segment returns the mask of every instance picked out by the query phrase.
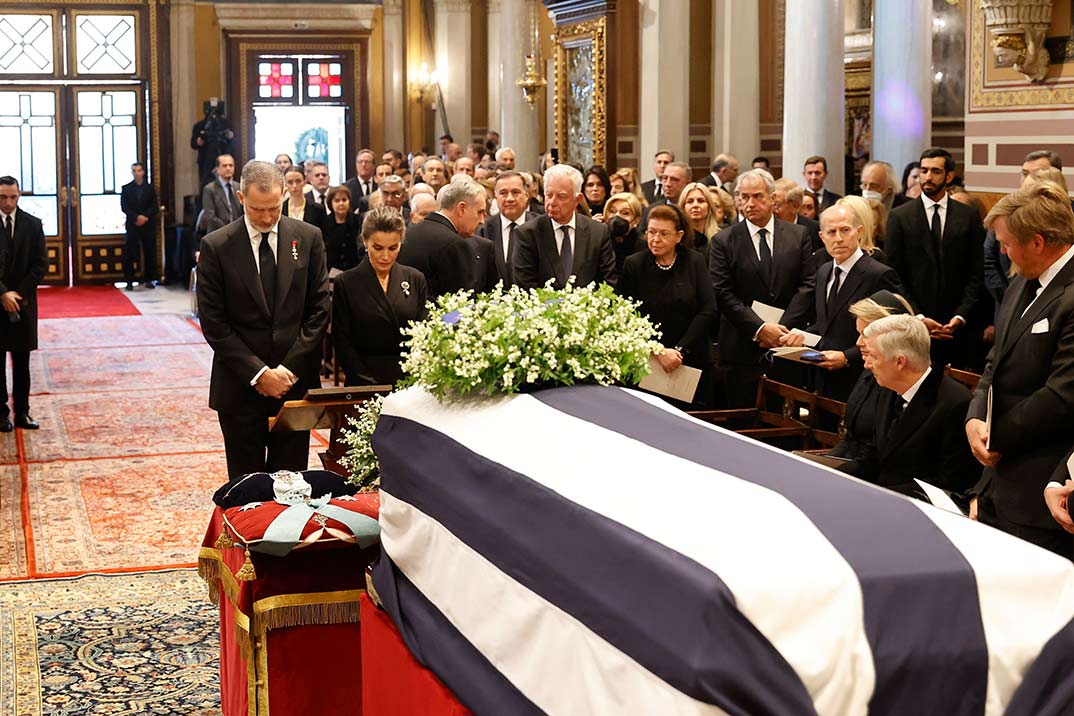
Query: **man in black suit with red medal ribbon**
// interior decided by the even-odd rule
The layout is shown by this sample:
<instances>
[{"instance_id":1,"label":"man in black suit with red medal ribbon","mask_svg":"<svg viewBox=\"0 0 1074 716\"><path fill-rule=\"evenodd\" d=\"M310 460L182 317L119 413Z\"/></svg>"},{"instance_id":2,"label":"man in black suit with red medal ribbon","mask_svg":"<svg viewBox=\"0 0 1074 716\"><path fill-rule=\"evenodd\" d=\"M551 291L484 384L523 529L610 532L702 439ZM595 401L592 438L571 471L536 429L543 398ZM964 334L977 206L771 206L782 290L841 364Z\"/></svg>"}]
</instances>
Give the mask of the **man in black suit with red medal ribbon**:
<instances>
[{"instance_id":1,"label":"man in black suit with red medal ribbon","mask_svg":"<svg viewBox=\"0 0 1074 716\"><path fill-rule=\"evenodd\" d=\"M252 160L243 168L239 193L246 214L203 238L198 268L198 303L203 333L214 352L209 404L217 412L224 439L230 480L251 472L306 469L308 462L309 431L269 433L268 419L277 413L285 400L301 399L308 389L320 387L319 374L323 340L330 307L323 240L319 228L281 215L284 192L283 175L273 163Z\"/></svg>"}]
</instances>

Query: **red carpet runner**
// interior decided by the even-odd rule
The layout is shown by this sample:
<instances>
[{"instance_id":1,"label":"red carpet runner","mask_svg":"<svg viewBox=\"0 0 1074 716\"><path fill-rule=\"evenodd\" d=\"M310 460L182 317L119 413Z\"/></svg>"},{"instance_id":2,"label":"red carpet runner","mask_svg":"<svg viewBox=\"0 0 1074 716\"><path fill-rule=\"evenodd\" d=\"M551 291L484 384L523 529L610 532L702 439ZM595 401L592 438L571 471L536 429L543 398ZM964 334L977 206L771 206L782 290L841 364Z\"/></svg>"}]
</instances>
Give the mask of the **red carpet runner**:
<instances>
[{"instance_id":1,"label":"red carpet runner","mask_svg":"<svg viewBox=\"0 0 1074 716\"><path fill-rule=\"evenodd\" d=\"M42 287L38 288L39 312L38 319L119 316L141 315L139 311L121 291L113 286L100 286L52 287Z\"/></svg>"}]
</instances>

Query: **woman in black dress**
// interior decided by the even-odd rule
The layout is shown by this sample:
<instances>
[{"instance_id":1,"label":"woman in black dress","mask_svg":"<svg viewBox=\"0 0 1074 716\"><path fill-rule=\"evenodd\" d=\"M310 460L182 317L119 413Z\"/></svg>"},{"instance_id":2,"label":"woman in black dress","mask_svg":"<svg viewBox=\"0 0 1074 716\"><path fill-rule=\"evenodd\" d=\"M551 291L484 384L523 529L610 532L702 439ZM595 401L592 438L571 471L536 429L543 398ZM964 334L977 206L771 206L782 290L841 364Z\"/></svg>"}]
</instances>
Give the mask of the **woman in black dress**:
<instances>
[{"instance_id":1,"label":"woman in black dress","mask_svg":"<svg viewBox=\"0 0 1074 716\"><path fill-rule=\"evenodd\" d=\"M358 243L361 224L359 217L352 212L352 199L350 190L345 185L329 188L326 199L331 211L325 218L321 227L325 243L325 254L328 271L335 269L345 271L358 265L360 254Z\"/></svg>"},{"instance_id":2,"label":"woman in black dress","mask_svg":"<svg viewBox=\"0 0 1074 716\"><path fill-rule=\"evenodd\" d=\"M714 198L708 190L709 186L696 182L687 185L681 192L678 205L686 217L691 230L687 237L687 245L702 253L707 259L709 254L708 247L710 241L721 229L719 221L720 210Z\"/></svg>"},{"instance_id":3,"label":"woman in black dress","mask_svg":"<svg viewBox=\"0 0 1074 716\"><path fill-rule=\"evenodd\" d=\"M640 311L658 325L664 350L654 356L665 371L670 372L682 365L708 370L713 363L709 327L715 311L715 299L704 257L698 252L684 246L683 239L687 225L678 208L671 205L657 205L650 209L646 236L647 248L639 251L626 259L618 286L620 294L641 303ZM700 386L694 403L705 402L704 392Z\"/></svg>"},{"instance_id":4,"label":"woman in black dress","mask_svg":"<svg viewBox=\"0 0 1074 716\"><path fill-rule=\"evenodd\" d=\"M643 247L639 235L639 224L643 214L641 203L633 194L626 192L612 195L607 202L601 220L608 225L615 257L617 274L621 275L625 259Z\"/></svg>"},{"instance_id":5,"label":"woman in black dress","mask_svg":"<svg viewBox=\"0 0 1074 716\"><path fill-rule=\"evenodd\" d=\"M425 320L428 312L426 307L427 287L423 274L416 269L396 263L405 230L402 215L389 207L378 207L366 213L362 229L362 240L367 254L357 266L337 276L334 282L332 333L337 359L345 372L347 385L392 385L402 377L400 359L403 336L401 331L411 320Z\"/></svg>"}]
</instances>

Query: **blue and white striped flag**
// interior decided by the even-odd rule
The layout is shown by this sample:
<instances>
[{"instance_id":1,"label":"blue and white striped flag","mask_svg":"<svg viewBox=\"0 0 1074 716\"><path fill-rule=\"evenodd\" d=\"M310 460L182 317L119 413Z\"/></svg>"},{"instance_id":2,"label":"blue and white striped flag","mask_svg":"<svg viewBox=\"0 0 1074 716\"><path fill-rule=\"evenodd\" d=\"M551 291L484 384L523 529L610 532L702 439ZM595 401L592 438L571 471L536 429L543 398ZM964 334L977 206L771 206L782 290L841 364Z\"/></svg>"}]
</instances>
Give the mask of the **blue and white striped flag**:
<instances>
[{"instance_id":1,"label":"blue and white striped flag","mask_svg":"<svg viewBox=\"0 0 1074 716\"><path fill-rule=\"evenodd\" d=\"M1074 713L1074 565L1062 558L957 515L862 482L690 417L650 396L619 388L574 387L506 397L440 402L422 390L411 388L388 397L373 442L382 467L381 536L384 554L375 571L374 585L412 652L479 716L574 715L699 715L1043 716Z\"/></svg>"}]
</instances>

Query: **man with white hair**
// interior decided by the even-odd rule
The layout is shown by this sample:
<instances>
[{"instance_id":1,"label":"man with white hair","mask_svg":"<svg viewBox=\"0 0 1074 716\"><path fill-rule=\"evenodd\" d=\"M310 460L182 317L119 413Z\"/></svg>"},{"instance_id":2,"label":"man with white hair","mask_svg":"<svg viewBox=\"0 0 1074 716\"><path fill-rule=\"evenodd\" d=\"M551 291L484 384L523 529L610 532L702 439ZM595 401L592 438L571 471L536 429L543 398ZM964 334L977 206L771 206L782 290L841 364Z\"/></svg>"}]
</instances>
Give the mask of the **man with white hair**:
<instances>
[{"instance_id":1,"label":"man with white hair","mask_svg":"<svg viewBox=\"0 0 1074 716\"><path fill-rule=\"evenodd\" d=\"M515 283L524 289L540 287L553 278L555 288L562 289L573 275L576 286L584 286L594 282L616 284L615 258L607 225L577 213L576 209L582 198L582 174L567 164L557 164L549 169L544 176L546 214L524 224L516 230Z\"/></svg>"},{"instance_id":2,"label":"man with white hair","mask_svg":"<svg viewBox=\"0 0 1074 716\"><path fill-rule=\"evenodd\" d=\"M432 194L424 192L419 192L410 200L410 213L409 217L411 225L420 223L424 220L426 216L435 211L437 207L437 203L435 198Z\"/></svg>"},{"instance_id":3,"label":"man with white hair","mask_svg":"<svg viewBox=\"0 0 1074 716\"><path fill-rule=\"evenodd\" d=\"M861 196L867 199L875 199L883 203L886 208L890 211L893 205L897 181L894 170L891 164L881 161L870 161L863 167L860 184Z\"/></svg>"},{"instance_id":4,"label":"man with white hair","mask_svg":"<svg viewBox=\"0 0 1074 716\"><path fill-rule=\"evenodd\" d=\"M931 366L929 332L918 318L906 315L894 315L868 324L859 342L866 368L871 371L878 384L892 392L879 406L875 423L873 446L864 455L842 466L841 470L878 485L916 497L923 495L918 479L961 496L974 486L980 476L980 470L966 441L963 425L972 396L968 388Z\"/></svg>"},{"instance_id":5,"label":"man with white hair","mask_svg":"<svg viewBox=\"0 0 1074 716\"><path fill-rule=\"evenodd\" d=\"M515 169L516 161L515 151L509 147L500 147L495 154L495 159L498 169L511 171Z\"/></svg>"},{"instance_id":6,"label":"man with white hair","mask_svg":"<svg viewBox=\"0 0 1074 716\"><path fill-rule=\"evenodd\" d=\"M755 403L758 380L764 370L762 359L766 351L777 346L790 325L800 325L811 310L814 268L812 244L805 228L776 218L773 213L774 179L764 169L753 169L739 176L737 190L745 220L728 227L715 236L709 246L709 271L721 315L719 329L720 363L726 401L731 408L749 407Z\"/></svg>"},{"instance_id":7,"label":"man with white hair","mask_svg":"<svg viewBox=\"0 0 1074 716\"><path fill-rule=\"evenodd\" d=\"M470 179L446 184L437 196L438 209L408 231L397 262L420 270L426 278L429 298L433 299L445 293L451 293L474 286L474 262L469 243L462 238L471 236L485 218L487 196L484 188Z\"/></svg>"}]
</instances>

